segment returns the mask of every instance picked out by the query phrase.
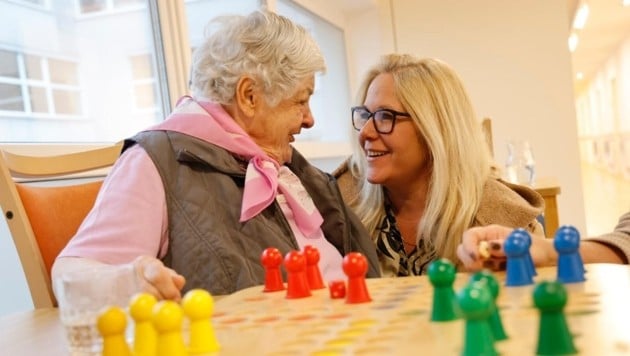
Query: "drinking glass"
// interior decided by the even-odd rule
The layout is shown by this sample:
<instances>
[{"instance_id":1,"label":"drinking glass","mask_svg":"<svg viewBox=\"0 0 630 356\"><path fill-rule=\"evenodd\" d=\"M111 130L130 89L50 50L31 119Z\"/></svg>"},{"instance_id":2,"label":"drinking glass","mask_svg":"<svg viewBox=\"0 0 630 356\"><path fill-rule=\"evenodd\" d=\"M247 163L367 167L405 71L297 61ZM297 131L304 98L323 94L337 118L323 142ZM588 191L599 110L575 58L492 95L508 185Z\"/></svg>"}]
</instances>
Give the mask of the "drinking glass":
<instances>
[{"instance_id":1,"label":"drinking glass","mask_svg":"<svg viewBox=\"0 0 630 356\"><path fill-rule=\"evenodd\" d=\"M535 162L531 146L528 140L522 141L512 141L508 142L508 154L505 169L506 180L512 183L533 186L534 185L536 176L535 171Z\"/></svg>"},{"instance_id":2,"label":"drinking glass","mask_svg":"<svg viewBox=\"0 0 630 356\"><path fill-rule=\"evenodd\" d=\"M102 348L102 339L96 327L97 318L103 309L108 306L119 306L126 309L132 296L139 291L139 282L134 269L130 264L122 266L107 266L85 270L71 272L63 274L54 281L54 288L59 307L60 319L66 331L70 355L76 356L83 355L100 355Z\"/></svg>"}]
</instances>

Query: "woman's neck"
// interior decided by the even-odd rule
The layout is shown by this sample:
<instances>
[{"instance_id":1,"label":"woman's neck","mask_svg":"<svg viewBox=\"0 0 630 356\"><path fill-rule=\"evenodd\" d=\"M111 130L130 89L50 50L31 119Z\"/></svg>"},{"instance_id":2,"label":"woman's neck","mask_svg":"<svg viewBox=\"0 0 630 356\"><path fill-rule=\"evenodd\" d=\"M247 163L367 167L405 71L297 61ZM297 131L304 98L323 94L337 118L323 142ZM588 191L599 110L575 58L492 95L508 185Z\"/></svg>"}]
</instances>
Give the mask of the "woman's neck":
<instances>
[{"instance_id":1,"label":"woman's neck","mask_svg":"<svg viewBox=\"0 0 630 356\"><path fill-rule=\"evenodd\" d=\"M387 189L386 193L393 212L395 216L397 226L402 238L405 252L408 256L414 250L417 244L418 226L423 216L427 197L428 185L420 185L413 189Z\"/></svg>"},{"instance_id":2,"label":"woman's neck","mask_svg":"<svg viewBox=\"0 0 630 356\"><path fill-rule=\"evenodd\" d=\"M387 196L397 220L403 222L413 222L418 223L423 215L426 204L428 191L428 184L419 184L412 189L406 188L398 188L392 189L386 188L386 192Z\"/></svg>"}]
</instances>

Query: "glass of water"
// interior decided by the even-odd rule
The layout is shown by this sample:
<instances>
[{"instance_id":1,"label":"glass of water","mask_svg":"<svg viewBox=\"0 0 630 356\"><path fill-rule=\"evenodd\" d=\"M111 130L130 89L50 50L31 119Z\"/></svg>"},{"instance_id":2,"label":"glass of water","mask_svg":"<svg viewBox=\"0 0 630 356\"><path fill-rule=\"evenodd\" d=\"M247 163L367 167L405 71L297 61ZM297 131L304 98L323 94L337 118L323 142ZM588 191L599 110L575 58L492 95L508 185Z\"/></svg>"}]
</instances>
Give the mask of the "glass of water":
<instances>
[{"instance_id":1,"label":"glass of water","mask_svg":"<svg viewBox=\"0 0 630 356\"><path fill-rule=\"evenodd\" d=\"M505 169L505 176L506 180L512 183L533 186L535 182L536 175L535 168L535 162L533 152L529 141L525 140L523 141L512 141L508 142L508 154Z\"/></svg>"},{"instance_id":2,"label":"glass of water","mask_svg":"<svg viewBox=\"0 0 630 356\"><path fill-rule=\"evenodd\" d=\"M135 271L131 265L110 266L66 273L57 278L54 282L55 295L58 302L61 321L66 331L70 355L76 356L83 355L100 355L102 350L102 339L96 327L96 322L99 315L105 307L116 305L126 309L132 296L139 291L139 283Z\"/></svg>"}]
</instances>

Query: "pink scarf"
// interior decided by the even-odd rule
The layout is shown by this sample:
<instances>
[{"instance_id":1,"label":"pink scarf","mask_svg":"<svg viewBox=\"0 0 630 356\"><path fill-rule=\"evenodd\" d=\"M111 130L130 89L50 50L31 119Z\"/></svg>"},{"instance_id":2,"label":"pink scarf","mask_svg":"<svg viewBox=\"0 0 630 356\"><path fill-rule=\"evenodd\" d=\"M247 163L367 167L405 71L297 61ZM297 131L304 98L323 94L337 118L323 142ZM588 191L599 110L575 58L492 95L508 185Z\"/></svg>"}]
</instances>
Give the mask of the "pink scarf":
<instances>
[{"instance_id":1,"label":"pink scarf","mask_svg":"<svg viewBox=\"0 0 630 356\"><path fill-rule=\"evenodd\" d=\"M314 234L320 229L323 219L309 195L299 181L298 177L288 170L293 177L287 180L278 180L279 164L268 156L230 116L220 105L212 102L196 101L189 97L184 97L179 100L173 113L163 122L151 128L151 130L168 130L178 132L195 137L216 145L249 160L245 177L245 184L240 218L241 222L247 221L257 215L273 202L279 189L285 197L288 205L292 211L297 226L305 237L318 236ZM191 126L191 120L201 122Z\"/></svg>"}]
</instances>

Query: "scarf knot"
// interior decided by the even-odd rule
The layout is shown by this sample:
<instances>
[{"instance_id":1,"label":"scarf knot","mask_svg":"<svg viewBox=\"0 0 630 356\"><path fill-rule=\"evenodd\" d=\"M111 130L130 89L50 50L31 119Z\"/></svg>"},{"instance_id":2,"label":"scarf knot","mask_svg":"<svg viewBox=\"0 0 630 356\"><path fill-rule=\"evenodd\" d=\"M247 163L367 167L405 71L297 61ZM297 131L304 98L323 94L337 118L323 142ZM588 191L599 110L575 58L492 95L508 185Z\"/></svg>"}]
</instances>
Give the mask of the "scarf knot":
<instances>
[{"instance_id":1,"label":"scarf knot","mask_svg":"<svg viewBox=\"0 0 630 356\"><path fill-rule=\"evenodd\" d=\"M240 221L243 222L249 220L258 214L274 201L278 187L278 174L279 168L276 162L268 158L257 155L250 159L246 170L245 183Z\"/></svg>"}]
</instances>

